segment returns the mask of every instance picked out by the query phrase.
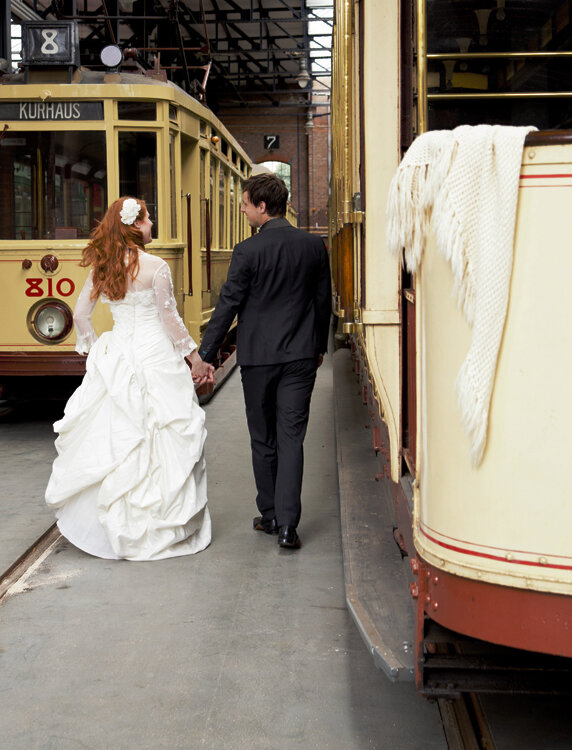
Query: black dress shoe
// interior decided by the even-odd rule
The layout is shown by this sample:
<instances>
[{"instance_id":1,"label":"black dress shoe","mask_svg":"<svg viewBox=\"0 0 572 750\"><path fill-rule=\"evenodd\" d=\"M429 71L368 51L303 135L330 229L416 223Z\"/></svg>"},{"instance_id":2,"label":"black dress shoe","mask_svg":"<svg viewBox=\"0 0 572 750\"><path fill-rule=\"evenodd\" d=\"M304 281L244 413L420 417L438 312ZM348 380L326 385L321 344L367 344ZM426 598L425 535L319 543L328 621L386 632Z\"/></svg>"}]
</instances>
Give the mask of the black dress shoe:
<instances>
[{"instance_id":1,"label":"black dress shoe","mask_svg":"<svg viewBox=\"0 0 572 750\"><path fill-rule=\"evenodd\" d=\"M301 547L301 542L295 527L291 526L281 526L278 531L278 543L280 547L297 549Z\"/></svg>"},{"instance_id":2,"label":"black dress shoe","mask_svg":"<svg viewBox=\"0 0 572 750\"><path fill-rule=\"evenodd\" d=\"M275 518L269 519L264 519L262 516L253 518L253 529L259 531L263 531L268 534L278 534L278 528L277 523Z\"/></svg>"}]
</instances>

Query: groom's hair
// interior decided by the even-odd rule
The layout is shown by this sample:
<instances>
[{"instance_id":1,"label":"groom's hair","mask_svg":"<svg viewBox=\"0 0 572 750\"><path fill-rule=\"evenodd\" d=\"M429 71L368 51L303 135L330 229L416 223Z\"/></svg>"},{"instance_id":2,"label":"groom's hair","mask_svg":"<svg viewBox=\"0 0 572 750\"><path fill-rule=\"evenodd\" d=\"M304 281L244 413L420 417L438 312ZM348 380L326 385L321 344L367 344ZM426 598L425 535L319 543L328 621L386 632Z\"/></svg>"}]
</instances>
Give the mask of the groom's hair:
<instances>
[{"instance_id":1,"label":"groom's hair","mask_svg":"<svg viewBox=\"0 0 572 750\"><path fill-rule=\"evenodd\" d=\"M250 201L254 206L258 206L263 200L266 205L266 213L272 217L282 217L286 214L286 210L288 197L288 189L283 180L274 174L266 173L262 173L250 177L243 182L242 187L243 192L247 192Z\"/></svg>"}]
</instances>

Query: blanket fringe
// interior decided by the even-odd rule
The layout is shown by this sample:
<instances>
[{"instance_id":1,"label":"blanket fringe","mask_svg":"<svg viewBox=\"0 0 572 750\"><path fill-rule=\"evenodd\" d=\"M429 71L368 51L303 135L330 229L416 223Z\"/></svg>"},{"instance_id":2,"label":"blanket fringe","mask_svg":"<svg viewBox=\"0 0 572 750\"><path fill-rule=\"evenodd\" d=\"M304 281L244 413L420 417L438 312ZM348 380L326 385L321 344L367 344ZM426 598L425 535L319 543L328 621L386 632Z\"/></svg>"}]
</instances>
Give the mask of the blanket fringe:
<instances>
[{"instance_id":1,"label":"blanket fringe","mask_svg":"<svg viewBox=\"0 0 572 750\"><path fill-rule=\"evenodd\" d=\"M483 457L486 442L488 427L488 407L478 396L478 392L471 374L470 362L464 361L455 380L455 389L460 410L462 424L471 442L471 461L474 468L479 465Z\"/></svg>"},{"instance_id":2,"label":"blanket fringe","mask_svg":"<svg viewBox=\"0 0 572 750\"><path fill-rule=\"evenodd\" d=\"M458 306L466 318L471 328L474 322L475 302L475 290L474 275L466 249L467 242L463 235L461 223L450 201L449 195L443 190L435 204L433 225L438 250L449 263L452 270L454 283L454 292Z\"/></svg>"}]
</instances>

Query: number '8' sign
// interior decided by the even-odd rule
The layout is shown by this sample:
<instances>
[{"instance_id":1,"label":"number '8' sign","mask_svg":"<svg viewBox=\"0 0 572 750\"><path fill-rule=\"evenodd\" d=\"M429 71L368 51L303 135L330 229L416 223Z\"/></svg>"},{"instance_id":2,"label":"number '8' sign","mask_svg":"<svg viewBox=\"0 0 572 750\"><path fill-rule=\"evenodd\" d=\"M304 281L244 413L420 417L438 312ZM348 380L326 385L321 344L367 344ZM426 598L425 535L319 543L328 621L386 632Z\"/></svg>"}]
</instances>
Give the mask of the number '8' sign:
<instances>
[{"instance_id":1,"label":"number '8' sign","mask_svg":"<svg viewBox=\"0 0 572 750\"><path fill-rule=\"evenodd\" d=\"M65 21L40 22L34 21L22 23L22 60L25 65L75 65L75 29L73 22Z\"/></svg>"}]
</instances>

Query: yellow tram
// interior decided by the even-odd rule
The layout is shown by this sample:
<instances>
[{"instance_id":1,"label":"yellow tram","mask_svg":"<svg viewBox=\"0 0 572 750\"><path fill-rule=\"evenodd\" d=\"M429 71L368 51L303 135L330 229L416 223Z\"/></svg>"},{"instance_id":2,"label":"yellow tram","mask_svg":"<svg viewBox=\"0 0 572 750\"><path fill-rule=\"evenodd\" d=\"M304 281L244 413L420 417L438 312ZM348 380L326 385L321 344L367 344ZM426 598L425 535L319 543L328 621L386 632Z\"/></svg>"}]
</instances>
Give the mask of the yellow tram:
<instances>
[{"instance_id":1,"label":"yellow tram","mask_svg":"<svg viewBox=\"0 0 572 750\"><path fill-rule=\"evenodd\" d=\"M2 187L0 218L1 305L4 322L0 329L0 384L9 392L29 390L33 376L79 375L84 372L85 358L75 354L72 311L87 272L77 264L92 229L114 199L125 194L144 198L155 225L150 251L166 259L171 268L180 314L195 340L199 341L224 281L234 244L251 232L240 210L241 181L251 173L251 163L244 150L212 112L156 71L145 72L134 65L95 71L74 66L74 50L69 50L67 64L49 65L37 51L53 39L63 47L73 41L73 25L62 22L24 24L24 64L28 48L36 51L23 72L0 77L0 176ZM93 319L97 333L112 327L108 308L98 303ZM34 44L34 34L44 42Z\"/></svg>"},{"instance_id":2,"label":"yellow tram","mask_svg":"<svg viewBox=\"0 0 572 750\"><path fill-rule=\"evenodd\" d=\"M572 506L566 470L570 447L572 348L568 284L571 272L569 215L572 196L572 99L567 70L572 52L572 4L566 0L525 3L509 0L485 4L467 1L419 0L415 3L336 0L333 58L332 155L330 233L339 337L347 336L372 422L372 447L381 461L377 476L391 488L395 506L395 537L409 562L415 616L413 666L419 691L432 696L465 690L518 689L527 676L539 681L531 686L555 691L557 675L569 675L572 661ZM484 454L474 461L454 386L474 336L470 322L456 303L454 272L430 233L418 268L413 274L386 246L388 195L401 158L418 135L481 123L536 127L541 132L528 134L516 166L517 208L512 272L504 290L509 300L496 367ZM366 602L350 605L363 634L377 633ZM525 656L532 651L563 660L545 671ZM395 675L409 673L399 645L391 656ZM501 666L483 649L494 644L523 651L500 652ZM463 661L468 636L481 644ZM377 661L389 661L391 649L380 648ZM368 645L375 654L375 638L367 636ZM388 579L386 571L378 569L377 577Z\"/></svg>"}]
</instances>

